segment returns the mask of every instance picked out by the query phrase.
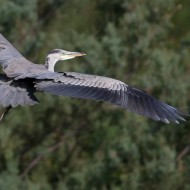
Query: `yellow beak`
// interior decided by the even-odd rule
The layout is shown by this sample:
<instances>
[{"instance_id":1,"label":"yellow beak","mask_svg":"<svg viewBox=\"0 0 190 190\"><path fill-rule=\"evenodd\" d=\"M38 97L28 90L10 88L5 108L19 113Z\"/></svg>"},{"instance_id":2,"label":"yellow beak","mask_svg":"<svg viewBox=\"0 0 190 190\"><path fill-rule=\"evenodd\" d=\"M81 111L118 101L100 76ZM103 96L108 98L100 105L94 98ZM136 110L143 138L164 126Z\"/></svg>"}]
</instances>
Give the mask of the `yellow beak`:
<instances>
[{"instance_id":1,"label":"yellow beak","mask_svg":"<svg viewBox=\"0 0 190 190\"><path fill-rule=\"evenodd\" d=\"M87 55L85 53L77 52L70 52L67 54L75 57L78 56L82 56Z\"/></svg>"}]
</instances>

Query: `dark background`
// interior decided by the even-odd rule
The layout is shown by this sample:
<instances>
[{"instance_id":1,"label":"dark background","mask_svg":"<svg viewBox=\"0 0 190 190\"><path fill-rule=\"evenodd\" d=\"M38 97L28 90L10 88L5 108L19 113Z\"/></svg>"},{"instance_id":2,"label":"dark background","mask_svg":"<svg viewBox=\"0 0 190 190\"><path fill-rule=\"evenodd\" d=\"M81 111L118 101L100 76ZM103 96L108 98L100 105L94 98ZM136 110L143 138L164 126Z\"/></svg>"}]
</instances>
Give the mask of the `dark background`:
<instances>
[{"instance_id":1,"label":"dark background","mask_svg":"<svg viewBox=\"0 0 190 190\"><path fill-rule=\"evenodd\" d=\"M14 109L0 125L0 190L7 190L155 190L190 190L190 134L189 123L173 124L168 125L145 118L105 103L64 97L59 97L43 94L37 94L41 104L34 106ZM86 0L0 0L0 32L27 58L35 63L44 63L45 56L50 49L59 48L72 51L81 51L88 54L84 57L57 63L55 71L73 71L114 77L131 85L145 90L161 100L178 108L185 112L189 113L190 101L190 4L189 0Z\"/></svg>"}]
</instances>

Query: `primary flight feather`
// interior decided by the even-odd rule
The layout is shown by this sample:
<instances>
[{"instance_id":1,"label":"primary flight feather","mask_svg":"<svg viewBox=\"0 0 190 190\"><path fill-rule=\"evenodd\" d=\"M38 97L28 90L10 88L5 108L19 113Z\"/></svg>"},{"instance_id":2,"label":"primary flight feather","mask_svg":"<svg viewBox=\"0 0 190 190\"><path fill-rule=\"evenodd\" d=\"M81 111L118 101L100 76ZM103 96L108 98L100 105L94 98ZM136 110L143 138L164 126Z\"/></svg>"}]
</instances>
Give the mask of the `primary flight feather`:
<instances>
[{"instance_id":1,"label":"primary flight feather","mask_svg":"<svg viewBox=\"0 0 190 190\"><path fill-rule=\"evenodd\" d=\"M126 84L118 80L106 77L84 74L73 72L64 72L60 73L54 72L54 67L57 61L71 59L75 57L86 55L83 53L75 52L71 52L59 49L55 49L49 52L45 60L45 64L43 65L35 64L27 60L0 34L0 64L2 67L4 74L0 74L0 105L7 108L6 114L11 107L33 105L38 103L38 101L34 94L36 92L46 92L54 95L75 97L76 98L90 99L104 101L121 107L130 111L153 119L154 120L166 123L172 122L179 123L180 120L185 121L184 117L186 115L175 108L165 103L160 101L143 91L129 86ZM2 119L5 114L4 112L0 119Z\"/></svg>"}]
</instances>

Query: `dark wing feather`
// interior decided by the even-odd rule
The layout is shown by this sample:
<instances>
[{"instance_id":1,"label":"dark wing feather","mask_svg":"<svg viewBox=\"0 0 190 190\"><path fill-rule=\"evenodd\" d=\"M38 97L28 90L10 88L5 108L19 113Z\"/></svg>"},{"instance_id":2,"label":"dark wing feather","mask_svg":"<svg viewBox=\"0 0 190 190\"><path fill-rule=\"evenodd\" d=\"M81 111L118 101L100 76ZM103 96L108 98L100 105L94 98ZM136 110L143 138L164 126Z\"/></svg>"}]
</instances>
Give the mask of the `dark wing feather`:
<instances>
[{"instance_id":1,"label":"dark wing feather","mask_svg":"<svg viewBox=\"0 0 190 190\"><path fill-rule=\"evenodd\" d=\"M22 106L29 105L33 105L38 103L38 102L37 98L33 95L33 90L27 85L30 83L26 82L21 81L23 80L17 81L13 81L15 80L10 79L4 75L0 75L0 105L4 107L9 107L7 106L15 107L20 105Z\"/></svg>"},{"instance_id":2,"label":"dark wing feather","mask_svg":"<svg viewBox=\"0 0 190 190\"><path fill-rule=\"evenodd\" d=\"M151 118L158 121L162 121L168 124L170 121L178 123L178 120L184 120L183 116L186 116L184 114L173 107L168 105L167 104L156 99L149 95L144 91L133 88L122 82L117 80L105 77L77 73L71 72L67 72L69 73L64 73L60 78L60 75L53 80L36 80L36 85L35 86L38 91L42 91L47 92L51 94L63 96L68 96L78 98L98 100L108 102L119 106L128 110Z\"/></svg>"}]
</instances>

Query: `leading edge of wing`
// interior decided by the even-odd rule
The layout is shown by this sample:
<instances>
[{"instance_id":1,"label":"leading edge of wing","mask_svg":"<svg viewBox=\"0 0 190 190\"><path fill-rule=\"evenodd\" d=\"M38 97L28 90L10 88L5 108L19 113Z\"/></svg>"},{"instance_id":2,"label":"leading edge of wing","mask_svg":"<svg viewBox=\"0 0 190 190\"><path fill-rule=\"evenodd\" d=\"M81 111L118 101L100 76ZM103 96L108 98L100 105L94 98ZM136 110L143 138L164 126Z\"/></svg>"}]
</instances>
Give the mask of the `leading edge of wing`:
<instances>
[{"instance_id":1,"label":"leading edge of wing","mask_svg":"<svg viewBox=\"0 0 190 190\"><path fill-rule=\"evenodd\" d=\"M11 63L11 62L19 57L20 58L24 58L5 37L0 33L0 65L4 67Z\"/></svg>"},{"instance_id":2,"label":"leading edge of wing","mask_svg":"<svg viewBox=\"0 0 190 190\"><path fill-rule=\"evenodd\" d=\"M156 99L150 95L143 91L130 87L124 83L120 81L110 78L93 75L89 75L85 74L70 72L66 72L63 76L59 76L52 80L35 80L35 86L38 91L43 91L55 95L64 96L68 96L78 98L89 99L103 101L116 105L129 110L129 111L134 112L138 114L146 116L158 121L162 121L166 123L174 122L178 124L180 120L185 122L184 116L186 115L175 108L167 104Z\"/></svg>"}]
</instances>

